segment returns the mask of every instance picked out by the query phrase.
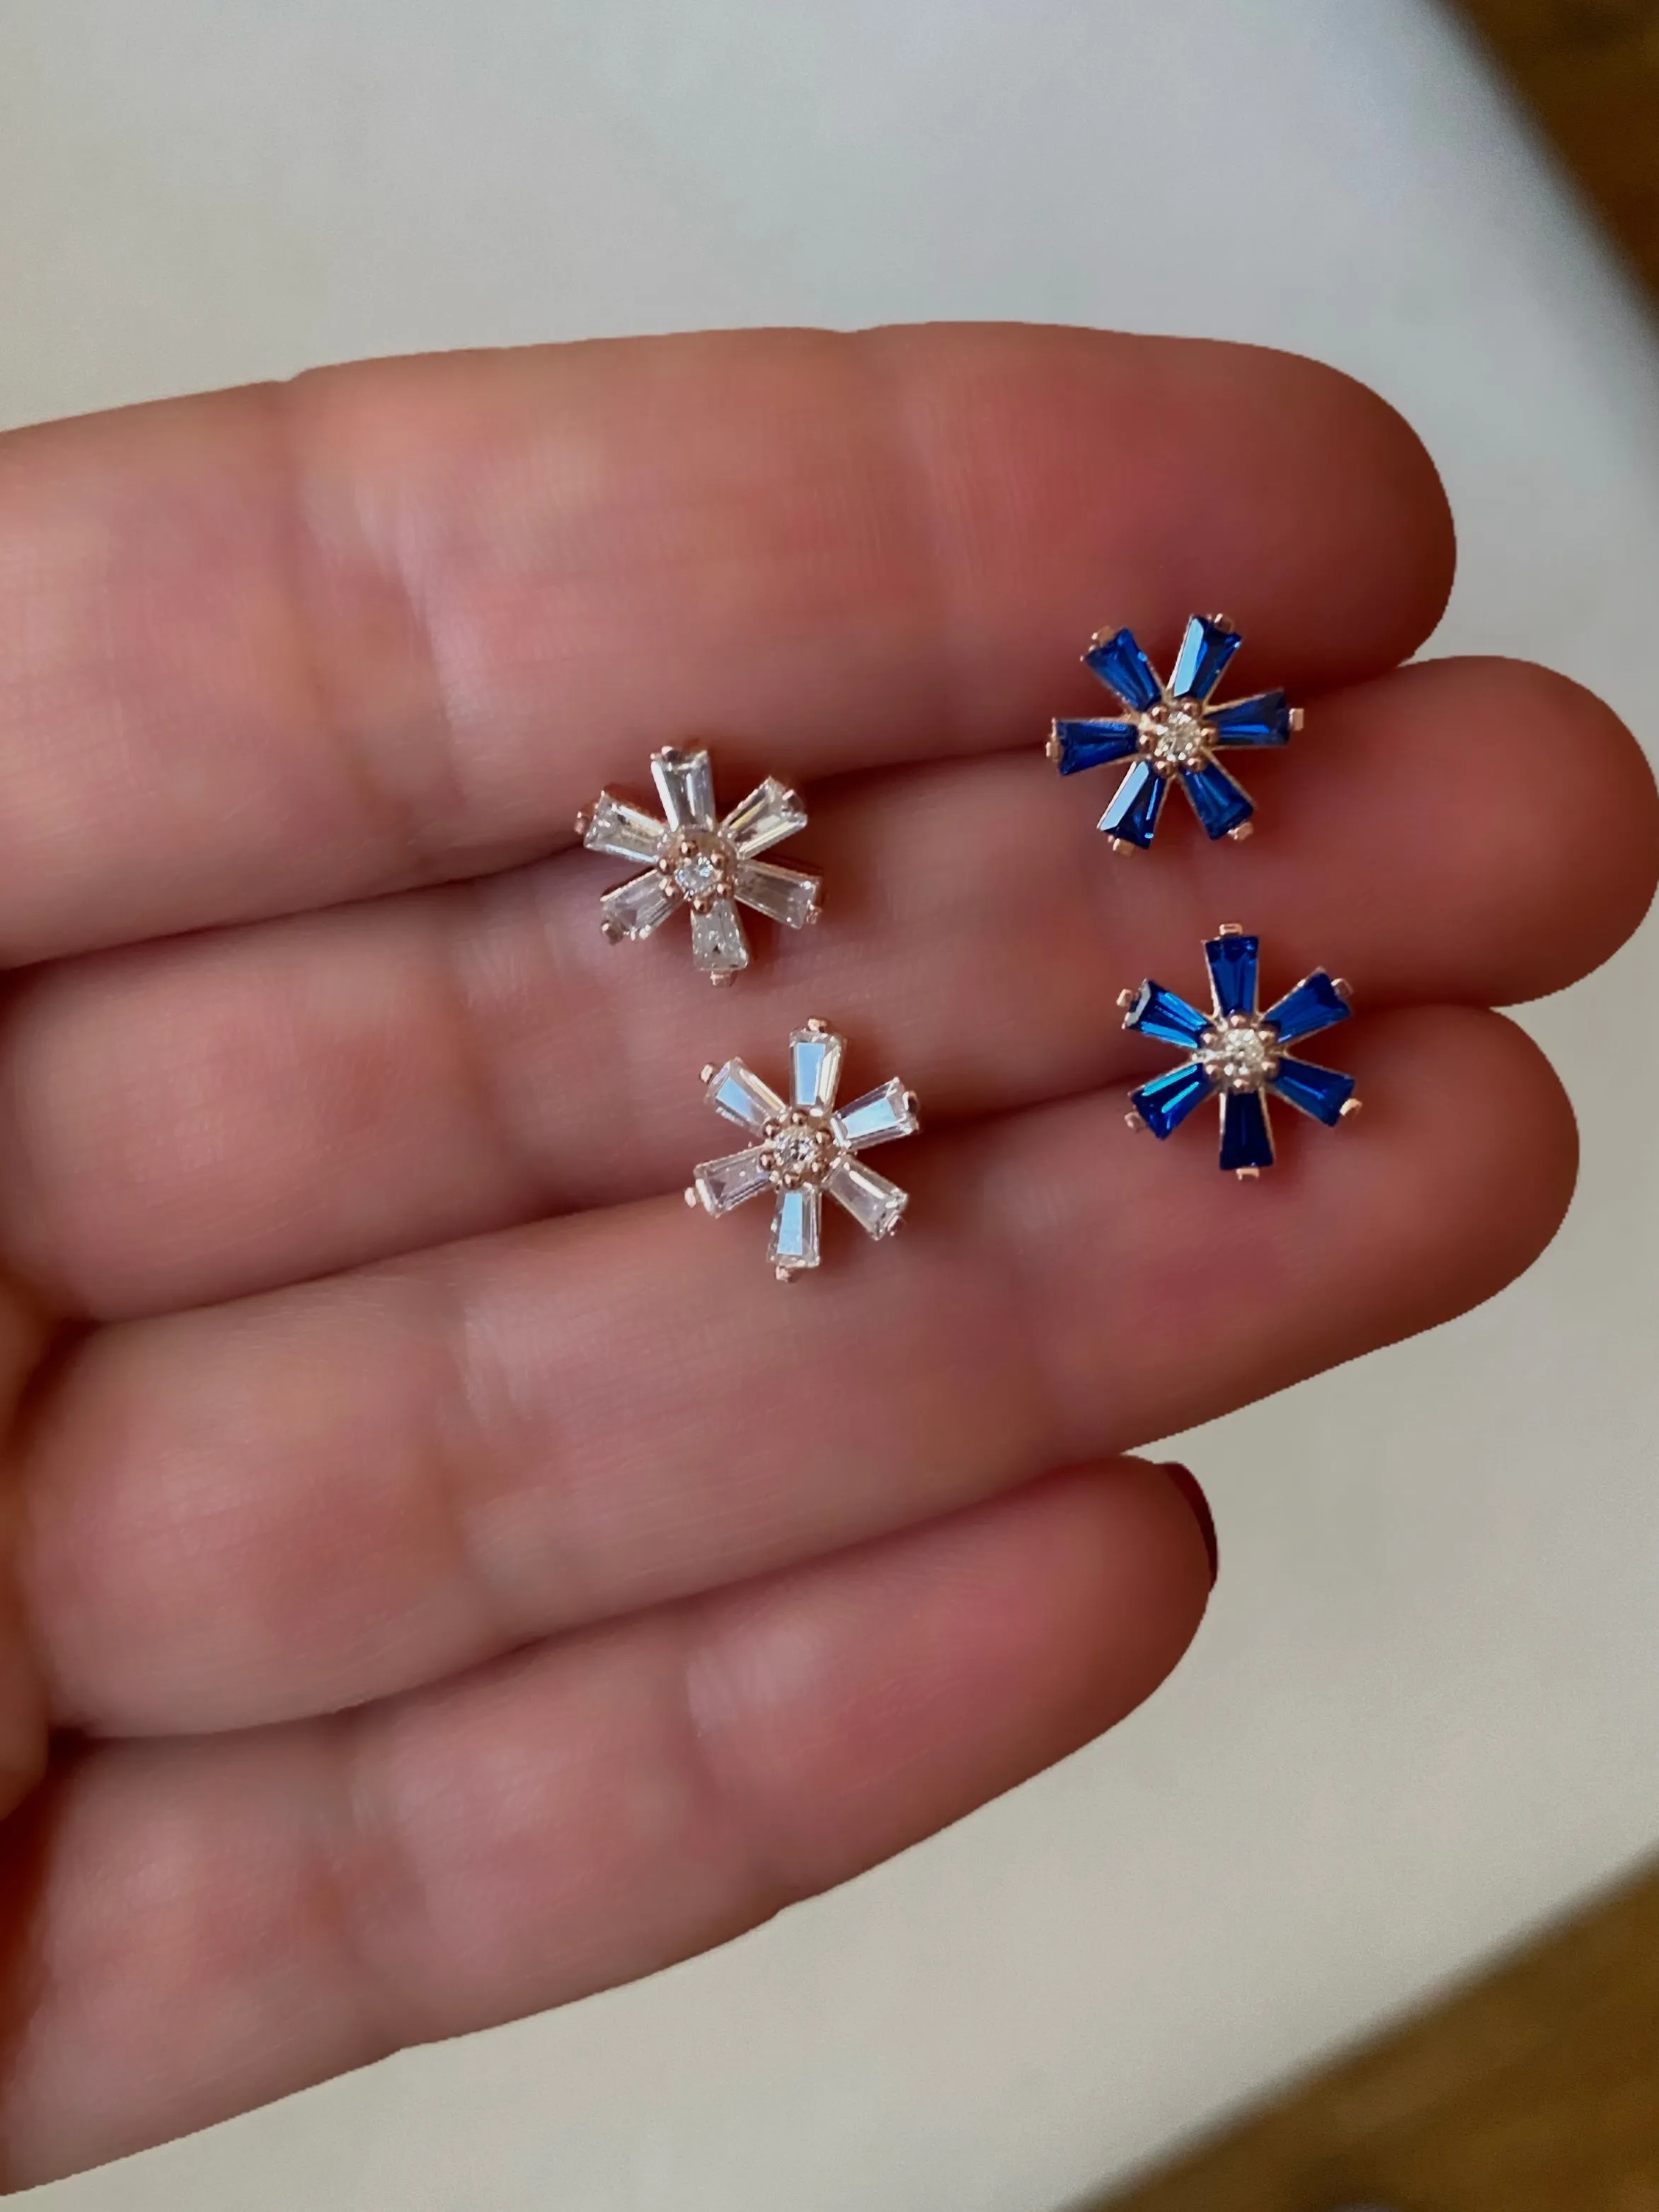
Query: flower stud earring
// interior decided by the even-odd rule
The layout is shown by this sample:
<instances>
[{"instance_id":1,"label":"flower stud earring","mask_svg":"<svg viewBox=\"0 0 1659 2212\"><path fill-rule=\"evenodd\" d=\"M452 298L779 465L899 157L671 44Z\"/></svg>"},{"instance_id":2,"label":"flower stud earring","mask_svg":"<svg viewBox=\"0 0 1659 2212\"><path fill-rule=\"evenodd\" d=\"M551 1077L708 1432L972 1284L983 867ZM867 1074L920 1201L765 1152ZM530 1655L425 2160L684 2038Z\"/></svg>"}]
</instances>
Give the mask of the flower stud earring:
<instances>
[{"instance_id":1,"label":"flower stud earring","mask_svg":"<svg viewBox=\"0 0 1659 2212\"><path fill-rule=\"evenodd\" d=\"M875 1239L896 1231L908 1201L906 1193L855 1157L875 1146L912 1135L920 1128L915 1097L895 1079L837 1112L835 1107L845 1041L815 1019L791 1037L791 1098L787 1104L738 1060L702 1070L708 1103L755 1139L747 1150L698 1165L685 1194L687 1204L720 1215L769 1190L775 1204L769 1252L777 1279L785 1281L820 1264L821 1200L826 1191Z\"/></svg>"},{"instance_id":2,"label":"flower stud earring","mask_svg":"<svg viewBox=\"0 0 1659 2212\"><path fill-rule=\"evenodd\" d=\"M1242 786L1213 757L1218 749L1283 744L1303 726L1302 710L1288 707L1282 690L1213 706L1211 697L1242 639L1226 617L1191 617L1167 686L1128 629L1098 633L1084 655L1085 662L1120 699L1127 713L1122 720L1056 720L1046 750L1063 776L1122 759L1131 764L1099 825L1114 848L1151 847L1170 783L1178 779L1210 839L1251 835L1254 805Z\"/></svg>"},{"instance_id":3,"label":"flower stud earring","mask_svg":"<svg viewBox=\"0 0 1659 2212\"><path fill-rule=\"evenodd\" d=\"M1266 1093L1270 1091L1328 1127L1360 1110L1352 1076L1292 1058L1287 1046L1349 1018L1349 985L1317 969L1264 1013L1257 1012L1259 939L1229 922L1203 947L1210 972L1213 1007L1206 1015L1151 979L1120 995L1125 1028L1182 1048L1190 1054L1184 1063L1132 1092L1128 1125L1164 1139L1207 1096L1221 1099L1221 1168L1249 1179L1274 1161Z\"/></svg>"},{"instance_id":4,"label":"flower stud earring","mask_svg":"<svg viewBox=\"0 0 1659 2212\"><path fill-rule=\"evenodd\" d=\"M601 930L612 942L647 938L682 905L690 908L693 961L716 984L726 983L749 964L750 951L736 904L739 902L793 929L817 921L820 878L760 860L758 855L800 830L808 818L796 793L769 776L725 817L717 821L709 753L665 749L651 756L650 767L666 818L660 820L606 792L577 818L576 829L586 848L646 865L645 870L601 898Z\"/></svg>"}]
</instances>

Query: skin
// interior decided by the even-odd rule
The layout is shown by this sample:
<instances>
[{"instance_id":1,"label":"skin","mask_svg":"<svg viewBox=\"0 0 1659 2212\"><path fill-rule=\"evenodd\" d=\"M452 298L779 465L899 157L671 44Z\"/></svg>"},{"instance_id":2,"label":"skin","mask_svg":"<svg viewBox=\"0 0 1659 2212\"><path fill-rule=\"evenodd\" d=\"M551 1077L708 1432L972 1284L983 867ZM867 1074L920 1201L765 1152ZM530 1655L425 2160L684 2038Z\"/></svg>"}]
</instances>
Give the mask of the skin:
<instances>
[{"instance_id":1,"label":"skin","mask_svg":"<svg viewBox=\"0 0 1659 2212\"><path fill-rule=\"evenodd\" d=\"M1594 697L1538 668L1487 660L1398 667L1433 629L1452 575L1451 527L1431 464L1382 402L1326 368L1246 349L1023 328L692 337L380 365L24 433L0 444L0 1248L9 1601L0 1626L0 2179L22 2187L172 2136L392 2051L572 1998L715 1943L923 1836L1108 1729L1156 1688L1198 1628L1212 1568L1188 1487L1133 1449L1448 1317L1498 1291L1553 1234L1574 1179L1571 1115L1536 1048L1490 1008L1562 987L1607 957L1644 913L1659 854L1653 787L1632 738ZM1363 1019L1314 1053L1356 1070L1368 1110L1334 1135L1280 1115L1281 1165L1249 1187L1218 1175L1206 1130L1162 1147L1123 1128L1126 1088L1170 1056L1123 1035L1111 999L1146 973L1198 989L1200 939L1227 918L1262 932L1270 997L1315 963L1354 977ZM1261 835L1214 848L1173 808L1153 854L1114 859L1091 830L1109 782L1054 778L1040 752L1050 714L1106 710L1076 655L1103 621L1127 622L1166 663L1188 612L1225 607L1247 636L1231 692L1284 682L1309 715L1290 757L1247 761ZM760 1209L710 1224L679 1201L690 1164L724 1147L696 1071L736 1051L767 1072L808 1013L848 1035L854 1089L900 1072L922 1097L929 1133L890 1163L914 1196L906 1235L878 1249L836 1220L820 1276L782 1291L766 1270ZM718 996L691 972L683 928L618 951L599 937L596 896L621 871L572 849L572 817L603 785L638 793L654 744L706 738L728 803L768 771L806 787L811 829L778 857L823 869L826 922L799 939L757 925L757 967Z\"/></svg>"}]
</instances>

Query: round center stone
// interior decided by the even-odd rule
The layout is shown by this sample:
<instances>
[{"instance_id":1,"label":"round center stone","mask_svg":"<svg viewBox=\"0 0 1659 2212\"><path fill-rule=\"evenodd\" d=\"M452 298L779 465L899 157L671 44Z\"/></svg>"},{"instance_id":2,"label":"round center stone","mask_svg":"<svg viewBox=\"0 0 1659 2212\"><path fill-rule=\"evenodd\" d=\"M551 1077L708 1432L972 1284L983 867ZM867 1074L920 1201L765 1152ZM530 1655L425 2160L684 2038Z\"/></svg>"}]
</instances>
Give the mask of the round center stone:
<instances>
[{"instance_id":1,"label":"round center stone","mask_svg":"<svg viewBox=\"0 0 1659 2212\"><path fill-rule=\"evenodd\" d=\"M679 893L695 907L731 893L732 856L722 840L683 832L675 841L662 862Z\"/></svg>"},{"instance_id":2,"label":"round center stone","mask_svg":"<svg viewBox=\"0 0 1659 2212\"><path fill-rule=\"evenodd\" d=\"M1278 1071L1276 1040L1271 1032L1253 1024L1220 1028L1207 1033L1200 1052L1200 1064L1212 1080L1231 1091L1240 1092L1257 1091Z\"/></svg>"},{"instance_id":3,"label":"round center stone","mask_svg":"<svg viewBox=\"0 0 1659 2212\"><path fill-rule=\"evenodd\" d=\"M1144 747L1156 766L1166 771L1188 771L1200 765L1206 755L1209 732L1204 720L1178 702L1162 703L1147 710L1139 719Z\"/></svg>"},{"instance_id":4,"label":"round center stone","mask_svg":"<svg viewBox=\"0 0 1659 2212\"><path fill-rule=\"evenodd\" d=\"M772 1132L766 1143L774 1178L793 1184L820 1181L832 1164L836 1148L829 1131L817 1123L792 1121Z\"/></svg>"}]
</instances>

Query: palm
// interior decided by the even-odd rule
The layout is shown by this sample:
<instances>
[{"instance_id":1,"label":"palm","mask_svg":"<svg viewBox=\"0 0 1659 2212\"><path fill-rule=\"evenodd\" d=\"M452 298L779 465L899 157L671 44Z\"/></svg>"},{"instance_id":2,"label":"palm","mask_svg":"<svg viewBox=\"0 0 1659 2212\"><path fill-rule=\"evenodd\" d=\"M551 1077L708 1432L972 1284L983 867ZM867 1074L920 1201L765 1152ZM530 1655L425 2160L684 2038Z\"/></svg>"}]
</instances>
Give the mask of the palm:
<instances>
[{"instance_id":1,"label":"palm","mask_svg":"<svg viewBox=\"0 0 1659 2212\"><path fill-rule=\"evenodd\" d=\"M12 2179L31 2182L181 2130L384 2053L648 1972L902 1845L1110 1725L1156 1685L1194 1632L1208 1581L1196 1525L1166 1479L1120 1453L1455 1312L1498 1287L1547 1240L1571 1186L1571 1116L1533 1048L1486 1007L1551 989L1593 967L1635 923L1655 866L1654 806L1640 757L1604 709L1564 682L1509 663L1393 667L1432 626L1449 574L1449 535L1433 476L1397 422L1328 374L1264 355L1059 332L943 331L697 340L390 367L15 438L3 455L0 942L18 974L3 1037L0 1247L12 1273L18 1613L2 1719L12 1797L1 2137ZM1192 978L1200 939L1229 917L1261 929L1276 987L1320 962L1357 980L1365 1122L1241 1191L1191 1141L1165 1152L1123 1130L1124 1086L1164 1060L1116 1027L1115 991L1148 972ZM1251 766L1265 835L1214 849L1172 820L1152 857L1112 859L1091 832L1097 790L1043 772L1046 716L1097 709L1075 653L1108 617L1166 648L1189 609L1219 605L1246 629L1249 673L1318 703L1293 760ZM842 1234L810 1285L779 1291L750 1216L712 1225L678 1202L690 1164L721 1148L696 1071L734 1052L764 1069L808 1014L848 1032L859 1086L898 1070L922 1097L930 1135L904 1159L914 1226L890 1249ZM799 857L825 876L826 927L764 941L737 991L709 993L674 937L613 951L595 927L605 866L571 851L570 819L602 785L637 787L653 745L708 738L730 797L768 771L811 787ZM64 1748L37 1789L47 1722Z\"/></svg>"}]
</instances>

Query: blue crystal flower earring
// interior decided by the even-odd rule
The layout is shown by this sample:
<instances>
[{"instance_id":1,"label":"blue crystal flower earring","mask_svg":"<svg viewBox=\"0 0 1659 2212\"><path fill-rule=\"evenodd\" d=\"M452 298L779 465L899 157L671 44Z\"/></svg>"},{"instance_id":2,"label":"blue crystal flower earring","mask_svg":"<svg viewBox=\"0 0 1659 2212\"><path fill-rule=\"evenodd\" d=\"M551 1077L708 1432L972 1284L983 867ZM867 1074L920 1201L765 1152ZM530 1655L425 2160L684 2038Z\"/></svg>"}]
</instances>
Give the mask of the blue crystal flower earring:
<instances>
[{"instance_id":1,"label":"blue crystal flower earring","mask_svg":"<svg viewBox=\"0 0 1659 2212\"><path fill-rule=\"evenodd\" d=\"M645 870L601 898L601 929L611 942L649 937L683 904L690 910L693 961L716 984L726 983L749 964L750 951L737 904L740 902L797 930L818 920L819 878L762 861L757 856L805 828L808 817L796 793L769 776L721 820L717 820L712 770L708 750L682 751L669 747L652 755L649 766L666 818L661 820L606 792L576 819L576 829L587 849L645 864Z\"/></svg>"},{"instance_id":2,"label":"blue crystal flower earring","mask_svg":"<svg viewBox=\"0 0 1659 2212\"><path fill-rule=\"evenodd\" d=\"M846 1042L816 1018L791 1036L791 1097L787 1103L738 1059L702 1071L708 1100L720 1114L748 1131L754 1141L746 1150L698 1165L685 1201L718 1216L768 1191L775 1199L769 1255L778 1279L785 1281L820 1264L822 1196L827 1192L875 1239L884 1238L896 1231L908 1199L902 1189L865 1164L857 1156L873 1146L915 1134L920 1127L916 1098L898 1079L892 1080L836 1112L835 1103Z\"/></svg>"},{"instance_id":3,"label":"blue crystal flower earring","mask_svg":"<svg viewBox=\"0 0 1659 2212\"><path fill-rule=\"evenodd\" d=\"M1098 633L1084 655L1085 662L1120 699L1127 713L1122 720L1056 720L1046 750L1063 776L1122 759L1131 763L1099 825L1116 852L1125 846L1151 847L1170 782L1178 779L1209 837L1241 840L1251 834L1253 803L1243 787L1213 757L1223 747L1283 745L1303 725L1302 710L1288 707L1282 690L1215 706L1211 698L1242 639L1226 616L1191 617L1167 685L1128 629Z\"/></svg>"},{"instance_id":4,"label":"blue crystal flower earring","mask_svg":"<svg viewBox=\"0 0 1659 2212\"><path fill-rule=\"evenodd\" d=\"M1132 1092L1128 1125L1164 1139L1205 1097L1218 1094L1221 1103L1220 1168L1251 1178L1274 1162L1274 1152L1266 1096L1269 1091L1329 1127L1360 1110L1353 1077L1291 1057L1287 1046L1350 1018L1349 985L1317 969L1263 1013L1257 1012L1260 939L1228 922L1204 947L1211 980L1213 1010L1207 1015L1151 979L1119 996L1126 1028L1186 1049L1189 1057L1181 1065Z\"/></svg>"}]
</instances>

